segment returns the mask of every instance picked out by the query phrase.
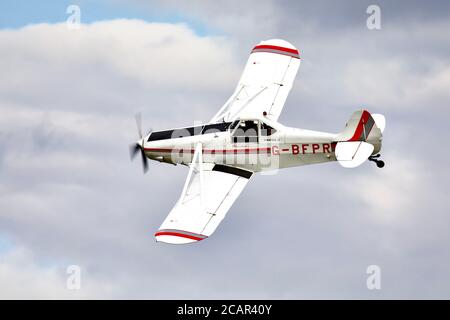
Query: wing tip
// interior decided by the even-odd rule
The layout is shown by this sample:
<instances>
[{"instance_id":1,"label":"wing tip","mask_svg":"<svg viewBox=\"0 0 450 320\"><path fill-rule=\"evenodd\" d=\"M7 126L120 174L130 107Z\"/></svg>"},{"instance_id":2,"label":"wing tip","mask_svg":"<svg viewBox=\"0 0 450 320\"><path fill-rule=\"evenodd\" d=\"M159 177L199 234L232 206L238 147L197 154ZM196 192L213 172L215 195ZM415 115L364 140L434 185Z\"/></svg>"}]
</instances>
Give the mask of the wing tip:
<instances>
[{"instance_id":1,"label":"wing tip","mask_svg":"<svg viewBox=\"0 0 450 320\"><path fill-rule=\"evenodd\" d=\"M257 45L253 49L251 53L262 52L272 53L284 55L299 59L300 59L300 53L293 45L288 42L284 40L278 39L270 39L272 40L262 41Z\"/></svg>"},{"instance_id":2,"label":"wing tip","mask_svg":"<svg viewBox=\"0 0 450 320\"><path fill-rule=\"evenodd\" d=\"M154 235L157 242L162 242L170 244L187 244L200 241L208 238L208 236L191 232L181 230L169 229L163 229L157 231Z\"/></svg>"}]
</instances>

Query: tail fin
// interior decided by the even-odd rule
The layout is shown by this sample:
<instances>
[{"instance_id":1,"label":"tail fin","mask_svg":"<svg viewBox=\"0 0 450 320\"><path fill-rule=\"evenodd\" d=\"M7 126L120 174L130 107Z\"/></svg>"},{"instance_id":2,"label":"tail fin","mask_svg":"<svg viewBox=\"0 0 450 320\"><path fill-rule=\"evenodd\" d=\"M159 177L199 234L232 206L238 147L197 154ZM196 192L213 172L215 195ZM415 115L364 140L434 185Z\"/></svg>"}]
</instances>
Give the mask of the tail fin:
<instances>
[{"instance_id":1,"label":"tail fin","mask_svg":"<svg viewBox=\"0 0 450 320\"><path fill-rule=\"evenodd\" d=\"M353 113L351 117L348 121L343 131L336 137L335 142L337 142L335 149L336 160L344 167L351 168L359 166L373 154L377 153L381 150L382 131L385 125L385 119L383 115L379 114L373 116L366 110L360 110Z\"/></svg>"}]
</instances>

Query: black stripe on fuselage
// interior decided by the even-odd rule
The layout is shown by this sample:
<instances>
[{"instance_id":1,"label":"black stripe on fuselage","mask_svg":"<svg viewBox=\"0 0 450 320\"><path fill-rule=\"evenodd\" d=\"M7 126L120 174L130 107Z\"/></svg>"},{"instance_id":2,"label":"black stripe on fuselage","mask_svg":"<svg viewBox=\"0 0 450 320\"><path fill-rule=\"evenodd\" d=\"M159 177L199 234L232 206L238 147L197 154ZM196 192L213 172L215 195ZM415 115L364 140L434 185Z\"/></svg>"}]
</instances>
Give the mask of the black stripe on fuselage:
<instances>
[{"instance_id":1,"label":"black stripe on fuselage","mask_svg":"<svg viewBox=\"0 0 450 320\"><path fill-rule=\"evenodd\" d=\"M234 167L217 164L213 167L212 171L218 171L226 173L235 175L248 179L252 176L253 173L249 171L241 169Z\"/></svg>"},{"instance_id":2,"label":"black stripe on fuselage","mask_svg":"<svg viewBox=\"0 0 450 320\"><path fill-rule=\"evenodd\" d=\"M205 134L217 132L225 132L230 126L232 122L221 122L223 123L210 124L192 127L189 127L176 129L161 131L152 132L148 139L149 142L152 141L171 139Z\"/></svg>"}]
</instances>

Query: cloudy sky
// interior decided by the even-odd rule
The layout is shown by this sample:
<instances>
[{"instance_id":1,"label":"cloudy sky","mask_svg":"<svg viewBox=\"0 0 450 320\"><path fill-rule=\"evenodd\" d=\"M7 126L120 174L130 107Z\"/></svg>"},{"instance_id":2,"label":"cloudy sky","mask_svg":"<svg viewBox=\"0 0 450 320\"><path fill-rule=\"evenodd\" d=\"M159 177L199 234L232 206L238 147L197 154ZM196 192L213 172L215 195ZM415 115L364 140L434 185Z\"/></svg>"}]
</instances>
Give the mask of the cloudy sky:
<instances>
[{"instance_id":1,"label":"cloudy sky","mask_svg":"<svg viewBox=\"0 0 450 320\"><path fill-rule=\"evenodd\" d=\"M187 298L257 298L290 299L331 298L450 298L450 219L447 190L450 175L447 163L450 109L450 1L438 1L228 1L224 4L208 1L42 1L35 7L27 1L3 0L0 9L0 298ZM387 117L382 156L387 166L380 170L371 162L349 171L336 163L288 169L271 176L254 176L212 238L186 247L157 244L152 236L179 197L188 169L152 162L148 174L143 177L139 162L129 162L128 146L137 136L133 115L142 111L145 127L159 129L182 126L210 119L232 93L252 47L263 39L283 38L300 49L303 63L279 121L285 125L338 133L352 112L363 107ZM381 30L368 30L366 9L371 3L381 7ZM74 265L81 267L81 290L67 290L67 266ZM381 267L381 290L367 290L367 266L374 265ZM74 30L67 28L67 6L77 4L81 10L81 28Z\"/></svg>"}]
</instances>

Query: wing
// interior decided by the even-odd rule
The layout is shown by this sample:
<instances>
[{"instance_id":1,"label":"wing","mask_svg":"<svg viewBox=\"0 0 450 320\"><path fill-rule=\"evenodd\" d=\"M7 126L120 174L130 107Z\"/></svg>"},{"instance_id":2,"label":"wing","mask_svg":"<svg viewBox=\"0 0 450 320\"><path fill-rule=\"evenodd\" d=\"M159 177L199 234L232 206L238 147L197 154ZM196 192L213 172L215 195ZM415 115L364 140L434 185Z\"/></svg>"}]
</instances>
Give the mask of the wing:
<instances>
[{"instance_id":1,"label":"wing","mask_svg":"<svg viewBox=\"0 0 450 320\"><path fill-rule=\"evenodd\" d=\"M288 42L281 40L271 40L261 42L252 51L243 73L236 89L231 97L213 118L210 122L214 123L222 121L231 121L239 117L246 117L250 118L261 117L265 111L269 119L276 121L280 114L293 83L300 65L300 58L298 50Z\"/></svg>"},{"instance_id":2,"label":"wing","mask_svg":"<svg viewBox=\"0 0 450 320\"><path fill-rule=\"evenodd\" d=\"M189 173L184 187L181 196L155 235L157 241L174 244L185 244L202 240L210 236L216 229L225 216L227 212L244 188L252 174L252 172L228 166L209 164L203 164L201 160L201 144L196 149ZM199 160L197 165L195 160Z\"/></svg>"}]
</instances>

